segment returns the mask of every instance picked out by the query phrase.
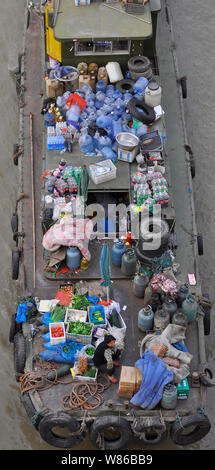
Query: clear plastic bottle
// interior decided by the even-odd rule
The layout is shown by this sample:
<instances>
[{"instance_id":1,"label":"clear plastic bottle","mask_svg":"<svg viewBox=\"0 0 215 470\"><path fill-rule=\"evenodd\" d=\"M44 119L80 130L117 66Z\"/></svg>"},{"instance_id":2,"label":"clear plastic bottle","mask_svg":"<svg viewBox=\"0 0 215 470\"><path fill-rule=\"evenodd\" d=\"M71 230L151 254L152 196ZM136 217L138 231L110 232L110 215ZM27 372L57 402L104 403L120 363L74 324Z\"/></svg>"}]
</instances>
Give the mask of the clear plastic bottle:
<instances>
[{"instance_id":1,"label":"clear plastic bottle","mask_svg":"<svg viewBox=\"0 0 215 470\"><path fill-rule=\"evenodd\" d=\"M96 84L96 92L99 91L101 91L105 93L106 89L106 85L103 80L98 80L98 82Z\"/></svg>"},{"instance_id":2,"label":"clear plastic bottle","mask_svg":"<svg viewBox=\"0 0 215 470\"><path fill-rule=\"evenodd\" d=\"M148 79L143 76L139 78L136 82L133 87L134 93L139 93L143 94L145 93L145 89L148 84Z\"/></svg>"},{"instance_id":3,"label":"clear plastic bottle","mask_svg":"<svg viewBox=\"0 0 215 470\"><path fill-rule=\"evenodd\" d=\"M80 150L84 153L88 153L92 152L94 147L93 142L93 141L92 137L88 135L87 131L85 129L85 132L83 132L79 139Z\"/></svg>"},{"instance_id":4,"label":"clear plastic bottle","mask_svg":"<svg viewBox=\"0 0 215 470\"><path fill-rule=\"evenodd\" d=\"M103 106L105 98L105 94L103 92L99 91L96 93L95 106L98 110L99 109Z\"/></svg>"},{"instance_id":5,"label":"clear plastic bottle","mask_svg":"<svg viewBox=\"0 0 215 470\"><path fill-rule=\"evenodd\" d=\"M96 124L100 127L104 128L111 127L112 125L112 119L111 115L107 115L103 114L104 115L101 115L97 117Z\"/></svg>"}]
</instances>

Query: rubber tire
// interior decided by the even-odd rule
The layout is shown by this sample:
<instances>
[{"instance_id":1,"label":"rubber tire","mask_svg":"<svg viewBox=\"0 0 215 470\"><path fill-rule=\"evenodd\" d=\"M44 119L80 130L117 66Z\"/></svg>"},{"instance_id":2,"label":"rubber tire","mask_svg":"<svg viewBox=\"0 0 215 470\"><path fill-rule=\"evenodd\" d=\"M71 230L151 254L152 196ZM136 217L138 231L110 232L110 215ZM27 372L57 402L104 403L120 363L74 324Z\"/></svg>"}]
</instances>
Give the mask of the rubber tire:
<instances>
[{"instance_id":1,"label":"rubber tire","mask_svg":"<svg viewBox=\"0 0 215 470\"><path fill-rule=\"evenodd\" d=\"M132 56L128 61L128 69L131 71L138 73L144 72L148 70L151 66L151 61L147 58L149 57L141 56Z\"/></svg>"},{"instance_id":2,"label":"rubber tire","mask_svg":"<svg viewBox=\"0 0 215 470\"><path fill-rule=\"evenodd\" d=\"M181 418L180 423L179 421L175 421L172 426L170 431L170 435L173 442L178 445L184 446L192 444L200 440L207 435L211 428L211 425L207 416L202 414L195 414ZM197 426L190 434L182 435L183 430L190 426Z\"/></svg>"},{"instance_id":3,"label":"rubber tire","mask_svg":"<svg viewBox=\"0 0 215 470\"><path fill-rule=\"evenodd\" d=\"M139 246L136 246L135 251L137 259L141 262L140 263L146 266L152 267L153 262L152 259L154 258L147 257L144 253L144 256L140 251L138 247Z\"/></svg>"},{"instance_id":4,"label":"rubber tire","mask_svg":"<svg viewBox=\"0 0 215 470\"><path fill-rule=\"evenodd\" d=\"M201 256L204 254L203 243L203 239L201 235L199 235L197 236L198 250L198 255Z\"/></svg>"},{"instance_id":5,"label":"rubber tire","mask_svg":"<svg viewBox=\"0 0 215 470\"><path fill-rule=\"evenodd\" d=\"M126 448L129 443L132 439L132 431L129 423L126 419L116 416L104 416L102 417L98 417L93 423L90 428L90 438L95 447L99 448L97 440L98 440L98 434L102 433L105 428L112 427L117 427L120 431L120 435L119 439L112 441L104 440L104 450L118 450Z\"/></svg>"},{"instance_id":6,"label":"rubber tire","mask_svg":"<svg viewBox=\"0 0 215 470\"><path fill-rule=\"evenodd\" d=\"M168 249L169 235L169 228L168 224L165 220L161 219L161 222L159 218L158 220L158 224L161 230L160 232L161 242L160 246L158 249L152 250L143 250L142 247L142 243L144 239L143 235L138 242L137 246L140 253L147 258L159 257ZM156 217L153 217L152 220L153 223L156 224ZM146 237L145 241L147 241ZM147 224L148 226L148 221Z\"/></svg>"},{"instance_id":7,"label":"rubber tire","mask_svg":"<svg viewBox=\"0 0 215 470\"><path fill-rule=\"evenodd\" d=\"M123 94L128 93L133 93L133 86L135 82L133 80L127 79L123 79L116 83L116 89L120 91Z\"/></svg>"},{"instance_id":8,"label":"rubber tire","mask_svg":"<svg viewBox=\"0 0 215 470\"><path fill-rule=\"evenodd\" d=\"M156 117L154 109L150 107L136 98L132 98L127 104L127 107L131 115L138 120L144 123L145 124L149 124L153 122L154 121ZM143 110L145 114L144 114L140 111L138 111L137 107Z\"/></svg>"},{"instance_id":9,"label":"rubber tire","mask_svg":"<svg viewBox=\"0 0 215 470\"><path fill-rule=\"evenodd\" d=\"M17 280L19 276L19 265L20 253L18 247L14 247L12 251L12 278L13 280Z\"/></svg>"},{"instance_id":10,"label":"rubber tire","mask_svg":"<svg viewBox=\"0 0 215 470\"><path fill-rule=\"evenodd\" d=\"M78 445L85 437L86 433L84 431L82 434L74 436L71 435L67 437L57 436L52 430L54 426L66 426L71 433L75 432L79 430L81 425L79 421L75 419L70 415L64 412L61 411L57 412L53 412L48 415L43 417L40 422L38 428L40 434L43 440L49 444L53 446L58 448L69 449Z\"/></svg>"},{"instance_id":11,"label":"rubber tire","mask_svg":"<svg viewBox=\"0 0 215 470\"><path fill-rule=\"evenodd\" d=\"M141 77L145 77L149 81L153 78L153 74L152 69L150 69L145 72L143 72L139 73L131 71L129 72L132 80L136 81Z\"/></svg>"},{"instance_id":12,"label":"rubber tire","mask_svg":"<svg viewBox=\"0 0 215 470\"><path fill-rule=\"evenodd\" d=\"M21 324L16 322L15 317L16 319L16 314L13 314L11 321L10 329L9 334L9 342L12 343L14 342L14 337L17 333L21 331L22 327L22 325Z\"/></svg>"},{"instance_id":13,"label":"rubber tire","mask_svg":"<svg viewBox=\"0 0 215 470\"><path fill-rule=\"evenodd\" d=\"M23 374L24 372L25 365L26 359L26 350L25 339L22 333L19 332L15 334L13 344L14 342L14 366L15 372L19 374Z\"/></svg>"}]
</instances>

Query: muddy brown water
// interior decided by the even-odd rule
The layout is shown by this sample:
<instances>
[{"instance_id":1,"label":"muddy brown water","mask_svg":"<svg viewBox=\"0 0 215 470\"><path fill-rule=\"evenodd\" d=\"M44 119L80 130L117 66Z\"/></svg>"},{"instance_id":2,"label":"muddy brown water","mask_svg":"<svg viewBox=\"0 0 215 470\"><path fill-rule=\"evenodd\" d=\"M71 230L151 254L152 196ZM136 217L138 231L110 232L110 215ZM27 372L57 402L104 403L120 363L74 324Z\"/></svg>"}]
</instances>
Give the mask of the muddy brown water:
<instances>
[{"instance_id":1,"label":"muddy brown water","mask_svg":"<svg viewBox=\"0 0 215 470\"><path fill-rule=\"evenodd\" d=\"M13 352L8 340L9 320L16 307L17 285L11 278L11 252L13 245L10 223L11 216L15 206L16 194L17 170L12 161L13 144L18 140L18 107L14 81L8 73L8 67L13 67L22 48L23 34L24 0L9 0L1 3L0 32L1 53L0 58L0 92L1 114L0 141L0 250L1 255L0 270L0 317L1 321L0 340L1 367L0 372L0 395L1 399L0 414L0 450L52 450L53 448L40 439L39 435L32 426L19 400L19 388L14 379L13 364ZM184 103L187 126L188 139L196 159L196 176L194 182L194 189L197 214L197 226L204 239L204 256L201 257L200 266L203 288L209 294L212 302L215 298L214 288L215 256L214 244L215 222L215 209L214 205L215 193L214 177L215 171L214 144L214 81L215 59L213 48L215 17L214 0L203 2L199 0L171 0L178 60L181 76L186 75L188 79L188 96ZM186 448L194 450L214 450L215 424L215 411L214 388L208 388L207 409L212 427L210 432L202 441ZM207 354L209 362L213 363L215 356L215 326L212 318L211 333L206 339ZM151 449L179 449L169 440ZM86 440L77 448L91 450L95 449L89 440ZM140 444L133 441L127 449L141 449Z\"/></svg>"}]
</instances>

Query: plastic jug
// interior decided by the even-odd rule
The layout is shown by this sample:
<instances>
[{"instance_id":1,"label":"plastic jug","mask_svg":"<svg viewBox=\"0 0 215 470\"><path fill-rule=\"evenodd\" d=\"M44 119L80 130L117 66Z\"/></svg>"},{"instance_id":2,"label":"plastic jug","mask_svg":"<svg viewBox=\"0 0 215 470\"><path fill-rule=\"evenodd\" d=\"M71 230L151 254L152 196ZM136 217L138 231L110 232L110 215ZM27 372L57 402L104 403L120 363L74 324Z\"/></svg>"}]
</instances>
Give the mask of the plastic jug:
<instances>
[{"instance_id":1,"label":"plastic jug","mask_svg":"<svg viewBox=\"0 0 215 470\"><path fill-rule=\"evenodd\" d=\"M133 286L133 292L135 296L140 297L144 297L145 293L145 290L147 286L149 281L148 277L145 274L139 273L134 277Z\"/></svg>"},{"instance_id":2,"label":"plastic jug","mask_svg":"<svg viewBox=\"0 0 215 470\"><path fill-rule=\"evenodd\" d=\"M100 150L102 155L104 158L105 159L113 161L111 162L116 162L117 158L116 159L116 155L115 153L110 146L106 147L104 147Z\"/></svg>"},{"instance_id":3,"label":"plastic jug","mask_svg":"<svg viewBox=\"0 0 215 470\"><path fill-rule=\"evenodd\" d=\"M133 87L134 93L140 93L142 96L145 92L145 90L149 82L148 82L147 78L146 78L143 76L139 78L136 82Z\"/></svg>"},{"instance_id":4,"label":"plastic jug","mask_svg":"<svg viewBox=\"0 0 215 470\"><path fill-rule=\"evenodd\" d=\"M113 132L114 137L115 137L122 132L122 124L121 120L116 120L118 121L113 121L113 126L112 124Z\"/></svg>"},{"instance_id":5,"label":"plastic jug","mask_svg":"<svg viewBox=\"0 0 215 470\"><path fill-rule=\"evenodd\" d=\"M112 125L112 119L111 115L103 115L105 114L98 116L96 122L97 126L104 128L111 127Z\"/></svg>"},{"instance_id":6,"label":"plastic jug","mask_svg":"<svg viewBox=\"0 0 215 470\"><path fill-rule=\"evenodd\" d=\"M104 81L100 79L96 84L96 92L100 91L105 93L106 89L106 85Z\"/></svg>"},{"instance_id":7,"label":"plastic jug","mask_svg":"<svg viewBox=\"0 0 215 470\"><path fill-rule=\"evenodd\" d=\"M107 63L106 68L110 83L115 83L123 79L123 76L120 65L118 62L108 62L108 65Z\"/></svg>"},{"instance_id":8,"label":"plastic jug","mask_svg":"<svg viewBox=\"0 0 215 470\"><path fill-rule=\"evenodd\" d=\"M138 314L138 328L142 331L144 332L152 330L153 328L154 313L150 305L149 305L146 307L141 309Z\"/></svg>"},{"instance_id":9,"label":"plastic jug","mask_svg":"<svg viewBox=\"0 0 215 470\"><path fill-rule=\"evenodd\" d=\"M105 147L112 147L112 142L110 138L111 137L105 136L100 136L98 140L98 146L99 150L101 150Z\"/></svg>"},{"instance_id":10,"label":"plastic jug","mask_svg":"<svg viewBox=\"0 0 215 470\"><path fill-rule=\"evenodd\" d=\"M125 253L126 249L124 242L125 241L118 241L114 243L112 247L112 263L116 266L121 266L122 258L123 254Z\"/></svg>"},{"instance_id":11,"label":"plastic jug","mask_svg":"<svg viewBox=\"0 0 215 470\"><path fill-rule=\"evenodd\" d=\"M80 266L80 250L76 247L69 247L67 248L66 259L66 264L69 268L71 270L75 270L79 268Z\"/></svg>"},{"instance_id":12,"label":"plastic jug","mask_svg":"<svg viewBox=\"0 0 215 470\"><path fill-rule=\"evenodd\" d=\"M103 106L105 98L105 94L103 92L99 91L96 94L95 105L96 109L100 109Z\"/></svg>"},{"instance_id":13,"label":"plastic jug","mask_svg":"<svg viewBox=\"0 0 215 470\"><path fill-rule=\"evenodd\" d=\"M132 276L135 274L136 270L136 261L135 250L133 249L129 249L123 254L122 259L121 270L124 275L128 276Z\"/></svg>"},{"instance_id":14,"label":"plastic jug","mask_svg":"<svg viewBox=\"0 0 215 470\"><path fill-rule=\"evenodd\" d=\"M195 321L198 310L198 304L195 299L195 298L192 294L188 294L182 304L182 309L183 313L185 313L187 317L188 323Z\"/></svg>"},{"instance_id":15,"label":"plastic jug","mask_svg":"<svg viewBox=\"0 0 215 470\"><path fill-rule=\"evenodd\" d=\"M44 115L44 122L46 126L46 127L55 126L55 117L51 110L47 110L49 111Z\"/></svg>"},{"instance_id":16,"label":"plastic jug","mask_svg":"<svg viewBox=\"0 0 215 470\"><path fill-rule=\"evenodd\" d=\"M115 89L113 85L107 85L106 92L106 97L111 98L113 97L113 92L114 94Z\"/></svg>"},{"instance_id":17,"label":"plastic jug","mask_svg":"<svg viewBox=\"0 0 215 470\"><path fill-rule=\"evenodd\" d=\"M145 103L151 107L153 107L157 106L161 104L161 98L162 92L161 88L155 80L151 80L148 84L145 90Z\"/></svg>"},{"instance_id":18,"label":"plastic jug","mask_svg":"<svg viewBox=\"0 0 215 470\"><path fill-rule=\"evenodd\" d=\"M80 106L77 104L75 104L71 106L71 107L66 113L67 120L73 121L76 122L79 120L81 112Z\"/></svg>"}]
</instances>

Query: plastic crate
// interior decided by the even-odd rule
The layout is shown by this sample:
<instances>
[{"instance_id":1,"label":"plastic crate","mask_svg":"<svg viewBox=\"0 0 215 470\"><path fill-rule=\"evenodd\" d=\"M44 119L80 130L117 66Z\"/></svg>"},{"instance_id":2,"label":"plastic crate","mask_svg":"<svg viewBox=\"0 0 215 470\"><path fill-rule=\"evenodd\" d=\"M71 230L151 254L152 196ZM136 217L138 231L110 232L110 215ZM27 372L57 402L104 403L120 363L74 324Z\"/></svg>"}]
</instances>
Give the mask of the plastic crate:
<instances>
[{"instance_id":1,"label":"plastic crate","mask_svg":"<svg viewBox=\"0 0 215 470\"><path fill-rule=\"evenodd\" d=\"M78 320L82 322L86 322L87 320L87 311L74 309L67 308L65 317L64 322L67 323L70 321L76 321Z\"/></svg>"},{"instance_id":2,"label":"plastic crate","mask_svg":"<svg viewBox=\"0 0 215 470\"><path fill-rule=\"evenodd\" d=\"M56 345L60 343L62 343L66 341L65 326L64 322L57 322L55 323L49 323L49 325L50 341L52 345ZM59 326L63 328L64 336L57 337L53 337L52 334L53 329L58 328L56 327L60 327Z\"/></svg>"},{"instance_id":3,"label":"plastic crate","mask_svg":"<svg viewBox=\"0 0 215 470\"><path fill-rule=\"evenodd\" d=\"M98 369L96 369L96 372L95 377L88 377L76 374L73 377L74 380L77 381L92 382L96 382L98 373ZM78 367L78 363L75 363L73 368Z\"/></svg>"},{"instance_id":4,"label":"plastic crate","mask_svg":"<svg viewBox=\"0 0 215 470\"><path fill-rule=\"evenodd\" d=\"M91 165L89 166L89 170L90 176L93 181L95 184L99 184L104 182L109 181L116 178L116 167L110 159L107 159ZM111 168L110 171L100 175L95 173L98 167L109 167Z\"/></svg>"},{"instance_id":5,"label":"plastic crate","mask_svg":"<svg viewBox=\"0 0 215 470\"><path fill-rule=\"evenodd\" d=\"M95 326L91 323L87 323L93 326L92 327L91 333L90 335L86 335L76 334L69 333L69 323L67 323L66 326L66 339L71 339L78 342L80 344L85 344L83 345L91 344L92 340L93 333L94 327Z\"/></svg>"}]
</instances>

